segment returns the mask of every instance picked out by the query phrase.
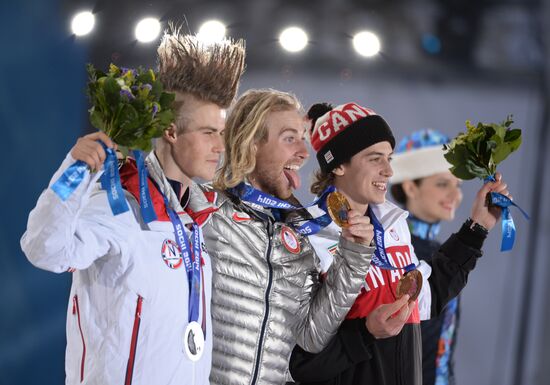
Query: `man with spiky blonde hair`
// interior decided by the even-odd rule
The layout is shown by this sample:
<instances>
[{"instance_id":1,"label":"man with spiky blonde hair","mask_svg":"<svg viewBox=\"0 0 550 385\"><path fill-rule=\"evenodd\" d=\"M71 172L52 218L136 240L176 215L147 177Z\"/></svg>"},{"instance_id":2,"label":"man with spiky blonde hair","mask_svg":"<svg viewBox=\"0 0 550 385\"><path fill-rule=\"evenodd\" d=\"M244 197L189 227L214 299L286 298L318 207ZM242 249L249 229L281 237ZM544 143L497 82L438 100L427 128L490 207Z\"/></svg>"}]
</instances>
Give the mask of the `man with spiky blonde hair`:
<instances>
[{"instance_id":1,"label":"man with spiky blonde hair","mask_svg":"<svg viewBox=\"0 0 550 385\"><path fill-rule=\"evenodd\" d=\"M234 98L244 66L244 44L227 41L206 46L195 38L173 30L164 36L158 51L160 77L165 89L176 93L176 119L156 142L154 149L145 159L152 205L157 218L146 224L138 207L141 198L138 171L133 160L127 161L120 170L124 194L132 210L113 217L105 192L97 186L106 155L99 141L112 148L117 146L101 131L80 138L52 179L52 184L75 160L81 160L98 173L86 172L79 186L67 200L63 201L49 188L42 193L29 218L27 230L21 241L22 248L30 261L38 267L58 273L73 272L73 280L67 320L66 384L208 384L211 365L212 333L210 310L211 276L210 257L202 241L202 223L215 209L191 178L212 179L224 148L221 136L225 126L225 110Z\"/></svg>"}]
</instances>

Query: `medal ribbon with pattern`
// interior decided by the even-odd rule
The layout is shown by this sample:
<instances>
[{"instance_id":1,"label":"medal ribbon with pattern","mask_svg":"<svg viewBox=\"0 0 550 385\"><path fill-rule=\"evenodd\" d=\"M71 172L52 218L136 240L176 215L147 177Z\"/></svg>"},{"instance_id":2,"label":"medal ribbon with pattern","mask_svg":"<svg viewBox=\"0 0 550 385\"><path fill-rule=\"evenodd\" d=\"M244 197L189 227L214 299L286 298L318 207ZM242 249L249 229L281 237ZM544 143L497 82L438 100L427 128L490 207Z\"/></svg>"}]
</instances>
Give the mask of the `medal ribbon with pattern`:
<instances>
[{"instance_id":1,"label":"medal ribbon with pattern","mask_svg":"<svg viewBox=\"0 0 550 385\"><path fill-rule=\"evenodd\" d=\"M284 209L288 210L293 209L299 209L299 208L270 194L265 193L243 182L233 188L229 189L229 192L237 196L242 200L266 208ZM327 214L306 221L298 226L293 226L297 232L303 235L312 235L318 232L322 229L330 224L331 220L330 216ZM304 208L316 206L326 212L326 197L336 189L332 186L329 186L322 194L309 205L302 207Z\"/></svg>"},{"instance_id":2,"label":"medal ribbon with pattern","mask_svg":"<svg viewBox=\"0 0 550 385\"><path fill-rule=\"evenodd\" d=\"M529 220L529 215L515 203L503 194L492 192L490 193L490 202L492 205L500 207L502 211L501 228L502 235L501 246L501 251L508 251L512 249L515 241L515 232L516 234L515 225L510 210L510 206L514 206L518 208L525 218ZM485 183L496 180L493 175L485 179Z\"/></svg>"},{"instance_id":3,"label":"medal ribbon with pattern","mask_svg":"<svg viewBox=\"0 0 550 385\"><path fill-rule=\"evenodd\" d=\"M188 319L189 323L194 322L198 322L199 314L201 286L201 278L202 270L201 261L202 257L201 244L201 230L199 226L193 222L192 229L193 247L192 251L185 232L185 228L181 220L176 212L170 205L165 195L163 194L166 210L174 229L175 238L181 252L187 274L189 287L188 314ZM203 305L202 318L202 330L206 339L205 308ZM202 286L203 298L204 302L204 282Z\"/></svg>"},{"instance_id":4,"label":"medal ribbon with pattern","mask_svg":"<svg viewBox=\"0 0 550 385\"><path fill-rule=\"evenodd\" d=\"M390 262L385 250L384 231L382 224L380 222L369 205L367 209L367 214L374 228L374 236L375 252L372 258L371 263L374 265L383 269L398 269L398 267L393 266ZM404 267L405 273L416 269L416 265L413 263Z\"/></svg>"}]
</instances>

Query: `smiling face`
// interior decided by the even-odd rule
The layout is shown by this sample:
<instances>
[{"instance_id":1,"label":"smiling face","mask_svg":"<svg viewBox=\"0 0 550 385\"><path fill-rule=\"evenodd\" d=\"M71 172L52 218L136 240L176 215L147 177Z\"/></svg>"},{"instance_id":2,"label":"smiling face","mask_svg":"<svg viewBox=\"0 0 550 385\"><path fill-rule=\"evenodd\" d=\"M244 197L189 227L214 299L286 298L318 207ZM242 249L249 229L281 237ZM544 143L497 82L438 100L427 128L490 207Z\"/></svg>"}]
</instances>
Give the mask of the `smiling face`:
<instances>
[{"instance_id":1,"label":"smiling face","mask_svg":"<svg viewBox=\"0 0 550 385\"><path fill-rule=\"evenodd\" d=\"M251 184L262 191L283 199L288 199L292 194L293 190L300 188L301 183L298 171L309 155L305 143L305 121L296 109L273 111L266 116L267 138L256 143L256 164L254 170L249 176Z\"/></svg>"},{"instance_id":2,"label":"smiling face","mask_svg":"<svg viewBox=\"0 0 550 385\"><path fill-rule=\"evenodd\" d=\"M415 216L420 219L430 223L434 223L443 220L449 221L454 218L455 212L462 200L462 194L461 187L462 181L454 176L448 171L444 171L421 179L419 184L409 181L405 181L402 186L407 198L406 208Z\"/></svg>"},{"instance_id":3,"label":"smiling face","mask_svg":"<svg viewBox=\"0 0 550 385\"><path fill-rule=\"evenodd\" d=\"M389 142L379 142L364 149L353 156L350 161L339 166L333 170L335 177L334 183L335 187L347 197L352 208L362 212L366 210L367 205L373 203L378 204L384 202L387 189L388 180L394 174L390 165L391 157L393 150Z\"/></svg>"}]
</instances>

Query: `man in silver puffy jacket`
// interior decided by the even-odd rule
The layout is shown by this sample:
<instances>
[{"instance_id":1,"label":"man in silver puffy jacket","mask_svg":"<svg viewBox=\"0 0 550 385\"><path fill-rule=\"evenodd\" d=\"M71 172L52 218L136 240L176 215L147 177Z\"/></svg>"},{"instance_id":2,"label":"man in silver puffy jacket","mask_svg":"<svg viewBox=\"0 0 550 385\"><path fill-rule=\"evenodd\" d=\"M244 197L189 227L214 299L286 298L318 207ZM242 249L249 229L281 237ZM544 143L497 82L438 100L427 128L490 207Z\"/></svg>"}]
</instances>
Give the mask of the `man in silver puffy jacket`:
<instances>
[{"instance_id":1,"label":"man in silver puffy jacket","mask_svg":"<svg viewBox=\"0 0 550 385\"><path fill-rule=\"evenodd\" d=\"M318 259L309 242L297 229L307 227L309 215L291 193L300 186L300 179L297 172L308 156L305 141L306 126L299 103L293 95L273 90L251 90L240 97L228 118L224 137L226 154L222 168L215 183L217 195L214 201L219 209L209 220L204 229L205 240L212 259L213 275L212 311L214 339L213 364L210 380L212 384L284 384L287 378L289 357L295 343L310 352L319 352L327 345L358 295L374 249L368 246L373 238L373 229L368 218L357 212L350 211L350 226L342 231L335 260L321 288L318 279ZM278 209L293 204L294 210Z\"/></svg>"}]
</instances>

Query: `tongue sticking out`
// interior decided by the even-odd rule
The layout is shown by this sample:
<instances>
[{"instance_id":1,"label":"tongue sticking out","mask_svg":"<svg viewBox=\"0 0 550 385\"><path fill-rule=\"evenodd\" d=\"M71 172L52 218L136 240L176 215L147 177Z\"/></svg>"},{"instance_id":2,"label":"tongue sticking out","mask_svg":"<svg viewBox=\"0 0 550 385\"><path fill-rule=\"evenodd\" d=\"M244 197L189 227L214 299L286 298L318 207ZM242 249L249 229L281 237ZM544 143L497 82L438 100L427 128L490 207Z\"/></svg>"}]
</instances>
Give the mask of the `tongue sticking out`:
<instances>
[{"instance_id":1,"label":"tongue sticking out","mask_svg":"<svg viewBox=\"0 0 550 385\"><path fill-rule=\"evenodd\" d=\"M299 176L297 172L293 170L285 169L284 168L284 173L289 182L290 185L292 189L297 190L299 189L301 185L301 181Z\"/></svg>"}]
</instances>

